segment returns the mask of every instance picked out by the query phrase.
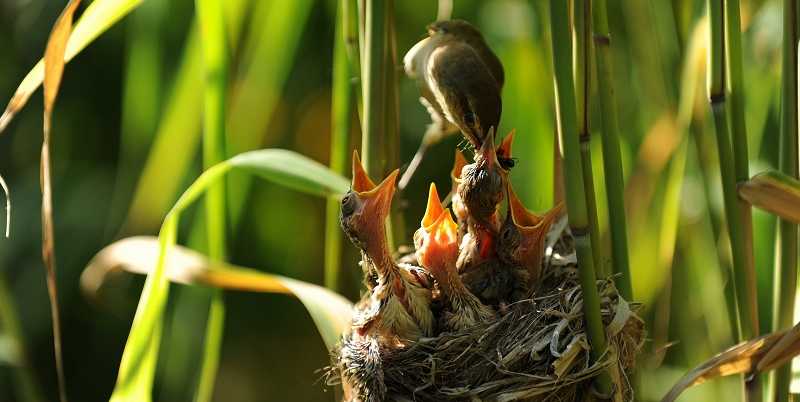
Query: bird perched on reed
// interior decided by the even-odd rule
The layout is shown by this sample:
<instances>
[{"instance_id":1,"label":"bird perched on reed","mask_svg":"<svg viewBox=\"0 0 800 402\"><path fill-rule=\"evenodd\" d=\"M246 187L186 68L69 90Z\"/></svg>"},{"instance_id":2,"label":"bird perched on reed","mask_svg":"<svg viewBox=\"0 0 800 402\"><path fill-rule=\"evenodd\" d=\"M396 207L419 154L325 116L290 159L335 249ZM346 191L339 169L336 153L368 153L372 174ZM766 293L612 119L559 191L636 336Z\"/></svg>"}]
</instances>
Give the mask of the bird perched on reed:
<instances>
[{"instance_id":1,"label":"bird perched on reed","mask_svg":"<svg viewBox=\"0 0 800 402\"><path fill-rule=\"evenodd\" d=\"M560 203L542 215L537 214L527 210L518 198L509 183L507 189L508 207L506 217L501 227L497 240L497 253L500 260L509 265L518 267L525 270L529 281L528 286L534 285L541 275L541 266L544 249L544 243L546 235L553 222L562 214L564 204Z\"/></svg>"},{"instance_id":2,"label":"bird perched on reed","mask_svg":"<svg viewBox=\"0 0 800 402\"><path fill-rule=\"evenodd\" d=\"M484 304L465 287L456 269L456 261L458 254L457 226L448 210L443 208L434 184L430 185L428 205L420 227L415 234L416 253L421 264L431 273L438 283L446 305L442 319L442 327L454 331L462 330L491 319L495 316L493 310Z\"/></svg>"},{"instance_id":3,"label":"bird perched on reed","mask_svg":"<svg viewBox=\"0 0 800 402\"><path fill-rule=\"evenodd\" d=\"M357 153L353 154L353 172L352 189L342 198L340 221L342 228L353 243L362 250L368 267L374 271L375 281L367 299L360 303L360 311L354 319L353 326L360 335L374 335L393 344L401 344L406 340L412 340L431 334L433 329L433 315L430 309L431 285L420 269L406 264L398 265L393 261L387 242L384 223L389 213L394 192L398 170L393 172L377 186L369 179L361 164Z\"/></svg>"},{"instance_id":4,"label":"bird perched on reed","mask_svg":"<svg viewBox=\"0 0 800 402\"><path fill-rule=\"evenodd\" d=\"M432 122L428 127L418 150L400 182L400 188L404 188L419 163L428 146L441 140L445 135L459 130L469 141L475 149L480 148L490 128L498 126L502 109L501 92L504 81L504 74L501 62L486 43L481 33L474 26L463 20L437 21L428 26L428 36L413 46L404 57L404 68L409 77L417 80L421 95L420 100L431 116Z\"/></svg>"}]
</instances>

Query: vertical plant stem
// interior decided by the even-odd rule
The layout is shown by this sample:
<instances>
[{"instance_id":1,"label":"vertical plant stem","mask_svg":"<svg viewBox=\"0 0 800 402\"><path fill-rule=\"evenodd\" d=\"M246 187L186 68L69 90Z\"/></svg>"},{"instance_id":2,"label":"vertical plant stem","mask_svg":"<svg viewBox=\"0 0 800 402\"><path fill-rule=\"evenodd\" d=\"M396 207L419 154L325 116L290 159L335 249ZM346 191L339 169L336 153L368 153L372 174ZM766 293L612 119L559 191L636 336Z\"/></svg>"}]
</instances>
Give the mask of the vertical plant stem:
<instances>
[{"instance_id":1,"label":"vertical plant stem","mask_svg":"<svg viewBox=\"0 0 800 402\"><path fill-rule=\"evenodd\" d=\"M798 37L798 7L797 0L783 0L783 47L782 80L782 101L779 170L793 178L798 178L798 73L796 64L798 59L797 45ZM779 218L778 229L778 238L776 252L775 282L773 306L773 330L781 330L790 327L793 323L795 295L797 282L798 252L798 225ZM789 388L791 380L791 366L787 364L775 371L772 391L776 402L790 401Z\"/></svg>"},{"instance_id":2,"label":"vertical plant stem","mask_svg":"<svg viewBox=\"0 0 800 402\"><path fill-rule=\"evenodd\" d=\"M380 142L385 133L384 108L384 76L385 60L384 56L385 44L385 24L386 20L385 9L385 0L366 0L365 14L364 51L364 57L362 70L363 100L362 143L362 159L368 174L375 176L381 174L383 165Z\"/></svg>"},{"instance_id":3,"label":"vertical plant stem","mask_svg":"<svg viewBox=\"0 0 800 402\"><path fill-rule=\"evenodd\" d=\"M606 0L596 0L591 7L592 13L596 59L597 77L603 130L602 145L610 230L612 242L612 266L616 275L615 280L617 287L624 298L628 300L632 300L632 290L627 242L627 229L624 200L624 182L620 150L618 121L613 82L613 66L610 45L611 40L608 23Z\"/></svg>"},{"instance_id":4,"label":"vertical plant stem","mask_svg":"<svg viewBox=\"0 0 800 402\"><path fill-rule=\"evenodd\" d=\"M749 179L749 159L744 104L744 84L742 60L741 39L740 4L739 0L724 0L725 55L727 87L731 117L731 130L735 177L736 183L743 183ZM741 289L745 292L740 302L748 304L750 315L749 319L750 327L741 329L745 339L751 339L757 337L760 332L759 327L757 277L754 264L752 207L749 203L738 196L738 218L740 222L744 262L743 266L746 289ZM753 376L745 385L748 400L752 401L761 400L763 396L761 388L761 376Z\"/></svg>"},{"instance_id":5,"label":"vertical plant stem","mask_svg":"<svg viewBox=\"0 0 800 402\"><path fill-rule=\"evenodd\" d=\"M215 0L196 0L195 4L201 33L205 82L203 120L203 164L204 170L224 160L226 151L225 126L227 66L228 60L223 1ZM195 396L196 402L208 402L212 398L215 379L218 368L220 351L224 329L225 308L222 290L216 289L212 293L206 330L203 357L198 386ZM225 181L221 180L209 187L205 200L205 210L208 256L213 261L223 261L226 257L226 218L227 214Z\"/></svg>"},{"instance_id":6,"label":"vertical plant stem","mask_svg":"<svg viewBox=\"0 0 800 402\"><path fill-rule=\"evenodd\" d=\"M394 16L395 0L386 0L386 32L385 65L385 100L385 153L387 164L384 168L383 175L400 166L400 126L398 74L396 27ZM390 235L391 242L389 243L393 250L396 244L395 239L403 240L405 232L405 224L400 201L392 204Z\"/></svg>"},{"instance_id":7,"label":"vertical plant stem","mask_svg":"<svg viewBox=\"0 0 800 402\"><path fill-rule=\"evenodd\" d=\"M349 147L349 136L351 128L353 101L351 79L352 71L348 56L348 43L351 24L356 24L350 13L354 3L350 0L340 0L336 24L334 42L333 69L332 124L330 159L330 168L343 176L347 176L347 159ZM326 287L335 291L340 291L341 253L342 236L339 226L339 200L335 198L328 198L326 210L325 259L324 281Z\"/></svg>"},{"instance_id":8,"label":"vertical plant stem","mask_svg":"<svg viewBox=\"0 0 800 402\"><path fill-rule=\"evenodd\" d=\"M564 147L564 166L567 208L569 216L569 222L575 241L583 299L583 308L591 350L592 358L596 361L603 358L607 350L605 330L602 320L593 261L592 244L588 234L589 230L586 202L582 173L582 162L580 156L576 116L575 92L571 68L572 48L570 33L568 2L561 0L550 0L550 7L554 72L559 130ZM611 380L608 373L604 373L596 379L597 390L604 395L610 395L612 388Z\"/></svg>"},{"instance_id":9,"label":"vertical plant stem","mask_svg":"<svg viewBox=\"0 0 800 402\"><path fill-rule=\"evenodd\" d=\"M588 220L595 268L599 277L605 277L609 275L603 262L596 199L592 167L591 148L591 136L589 123L590 107L589 103L591 80L591 47L590 34L591 30L590 5L590 0L574 0L572 5L575 45L573 51L573 58L577 105L577 119L583 175L584 189L586 197Z\"/></svg>"},{"instance_id":10,"label":"vertical plant stem","mask_svg":"<svg viewBox=\"0 0 800 402\"><path fill-rule=\"evenodd\" d=\"M730 241L739 329L738 340L750 339L758 333L756 301L750 299L749 288L754 285L755 277L751 280L748 276L748 246L745 241L741 211L736 186L736 174L734 156L729 126L728 105L726 101L726 77L729 73L726 69L725 24L723 9L725 0L708 0L710 31L708 73L708 96L714 119L720 167L725 213ZM761 399L761 388L752 383L746 386L746 400L757 401Z\"/></svg>"}]
</instances>

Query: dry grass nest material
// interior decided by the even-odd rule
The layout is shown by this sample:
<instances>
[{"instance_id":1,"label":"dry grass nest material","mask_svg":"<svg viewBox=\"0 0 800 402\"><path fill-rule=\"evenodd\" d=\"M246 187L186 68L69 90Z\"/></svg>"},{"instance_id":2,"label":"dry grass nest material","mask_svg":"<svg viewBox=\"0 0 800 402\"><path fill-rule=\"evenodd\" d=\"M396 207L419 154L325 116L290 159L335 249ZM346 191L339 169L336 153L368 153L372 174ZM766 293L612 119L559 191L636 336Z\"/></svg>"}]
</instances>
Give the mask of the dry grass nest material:
<instances>
[{"instance_id":1,"label":"dry grass nest material","mask_svg":"<svg viewBox=\"0 0 800 402\"><path fill-rule=\"evenodd\" d=\"M563 219L549 233L541 285L532 298L516 302L494 321L484 323L464 331L442 333L435 337L423 338L405 348L384 348L373 339L345 335L332 356L332 364L327 373L327 384L334 387L344 383L346 400L369 402L386 401L575 401L592 391L591 380L608 367L614 367L612 377L617 388L613 400L631 400L631 388L627 375L632 370L645 336L643 321L636 313L638 306L621 298L611 279L597 281L609 349L599 361L592 363L582 310L583 301L579 283L572 238Z\"/></svg>"}]
</instances>

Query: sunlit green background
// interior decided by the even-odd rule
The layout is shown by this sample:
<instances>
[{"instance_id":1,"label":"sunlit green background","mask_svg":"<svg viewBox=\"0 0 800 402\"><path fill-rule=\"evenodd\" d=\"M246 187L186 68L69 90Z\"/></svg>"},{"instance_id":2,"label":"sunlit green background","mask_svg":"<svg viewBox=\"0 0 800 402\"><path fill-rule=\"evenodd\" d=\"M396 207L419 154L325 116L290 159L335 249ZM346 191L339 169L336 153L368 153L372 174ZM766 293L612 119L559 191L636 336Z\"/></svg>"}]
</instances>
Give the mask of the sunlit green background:
<instances>
[{"instance_id":1,"label":"sunlit green background","mask_svg":"<svg viewBox=\"0 0 800 402\"><path fill-rule=\"evenodd\" d=\"M193 0L147 1L68 64L54 117L53 170L57 257L68 393L73 401L102 401L110 395L143 280L123 273L96 295L82 294L78 277L92 256L111 241L135 234L155 234L167 209L200 171L199 149L203 79ZM625 174L631 260L635 297L643 303L649 334L640 365L640 400L658 400L684 371L733 343L722 291L727 281L718 261L729 264L713 135L705 96L703 0L629 0L609 3ZM329 148L332 51L336 2L328 0L225 0L231 57L228 102L229 154L264 147L289 148L327 164ZM48 401L57 398L49 307L40 254L39 148L41 143L41 99L38 93L0 139L0 172L11 186L13 206L12 237L0 241L0 400L23 400L20 385L25 373L34 379L33 390ZM554 114L547 3L543 0L455 0L454 15L479 26L507 69L501 134L516 128L514 185L530 209L542 210L552 205ZM228 311L215 401L333 401L319 370L328 364L327 353L305 309L296 300L283 296L227 293ZM324 201L243 177L234 177L229 185L233 228L229 241L231 262L317 283L322 283ZM779 1L742 0L744 62L747 120L753 173L777 165L782 8ZM209 293L207 289L172 286L154 398L161 401L190 401L196 383ZM41 57L50 27L65 2L37 0L0 1L0 100L8 99L26 72ZM434 146L402 198L409 236L422 214L429 181L449 189L449 169L457 137ZM775 220L758 210L755 214L755 248L762 332L770 329ZM403 78L400 83L402 160L410 161L428 121L413 81ZM436 1L395 1L399 57L425 34L425 25L436 18ZM732 400L740 391L735 380L716 380L686 392L683 401ZM200 223L190 215L182 220L180 242L203 250L197 234ZM347 244L346 263L352 273L347 296L356 297L359 271L354 250ZM677 117L681 101L694 111L691 126L685 131ZM596 178L602 177L599 142L592 140ZM12 348L14 335L20 334L25 350ZM594 109L591 125L599 126L598 112ZM601 180L597 180L599 200L604 200ZM601 222L608 220L601 204Z\"/></svg>"}]
</instances>

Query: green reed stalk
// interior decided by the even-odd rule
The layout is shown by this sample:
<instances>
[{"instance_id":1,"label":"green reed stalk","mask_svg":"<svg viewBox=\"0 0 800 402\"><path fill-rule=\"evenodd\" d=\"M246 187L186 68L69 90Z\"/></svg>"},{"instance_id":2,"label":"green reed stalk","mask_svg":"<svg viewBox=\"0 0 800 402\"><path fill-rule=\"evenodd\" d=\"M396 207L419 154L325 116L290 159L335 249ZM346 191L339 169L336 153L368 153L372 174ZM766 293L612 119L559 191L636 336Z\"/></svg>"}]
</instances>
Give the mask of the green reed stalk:
<instances>
[{"instance_id":1,"label":"green reed stalk","mask_svg":"<svg viewBox=\"0 0 800 402\"><path fill-rule=\"evenodd\" d=\"M783 29L782 102L779 171L794 178L798 178L798 111L798 73L796 64L798 59L797 45L798 37L798 7L797 0L783 0ZM790 328L793 322L795 295L797 280L798 254L798 226L784 219L779 219L775 274L774 278L773 321L773 330L779 330ZM790 400L789 387L791 380L791 366L787 364L775 371L772 389L775 402L782 402Z\"/></svg>"},{"instance_id":2,"label":"green reed stalk","mask_svg":"<svg viewBox=\"0 0 800 402\"><path fill-rule=\"evenodd\" d=\"M348 43L351 25L356 24L350 11L354 8L351 0L340 0L339 5L334 38L333 73L332 116L332 124L330 156L330 169L344 176L348 175L347 162L349 147L349 136L351 128L353 105L353 88L351 82L352 70L348 54ZM338 222L339 210L339 200L334 197L327 199L326 213L325 240L324 282L326 287L335 291L340 291L341 253L342 237Z\"/></svg>"},{"instance_id":3,"label":"green reed stalk","mask_svg":"<svg viewBox=\"0 0 800 402\"><path fill-rule=\"evenodd\" d=\"M610 230L612 242L612 266L616 275L615 280L617 287L624 298L632 301L632 290L627 242L627 229L624 200L624 182L620 150L618 120L613 81L613 66L610 45L611 40L608 23L606 0L595 0L591 8L594 34L598 88L603 129L602 144Z\"/></svg>"},{"instance_id":4,"label":"green reed stalk","mask_svg":"<svg viewBox=\"0 0 800 402\"><path fill-rule=\"evenodd\" d=\"M597 292L591 240L589 236L588 218L585 193L583 181L579 139L577 130L575 92L571 68L572 48L569 18L569 3L562 0L550 0L550 7L554 72L559 130L564 146L564 166L567 208L569 216L569 222L575 241L583 299L583 307L592 356L595 361L602 359L607 352L606 336L601 314L599 297ZM613 387L608 373L604 373L597 378L596 387L600 393L610 395Z\"/></svg>"},{"instance_id":5,"label":"green reed stalk","mask_svg":"<svg viewBox=\"0 0 800 402\"><path fill-rule=\"evenodd\" d=\"M223 2L216 0L196 0L195 5L201 33L204 75L205 79L203 118L203 165L205 170L226 159L225 114L226 89L228 56ZM205 336L205 343L199 381L194 400L200 402L211 401L218 366L224 328L225 310L223 292L217 288L212 294ZM205 213L208 256L213 261L223 261L226 257L226 215L226 191L224 181L220 181L209 188L205 198Z\"/></svg>"},{"instance_id":6,"label":"green reed stalk","mask_svg":"<svg viewBox=\"0 0 800 402\"><path fill-rule=\"evenodd\" d=\"M385 0L366 0L365 11L364 52L362 71L363 111L362 134L362 160L368 174L376 177L382 174L381 140L385 132L384 107L385 48L386 18Z\"/></svg>"},{"instance_id":7,"label":"green reed stalk","mask_svg":"<svg viewBox=\"0 0 800 402\"><path fill-rule=\"evenodd\" d=\"M591 242L594 246L592 250L596 272L601 277L607 277L610 273L604 264L597 210L597 206L592 167L592 160L590 151L591 135L589 122L590 108L589 104L591 81L591 44L590 35L591 31L590 6L590 0L572 0L575 44L573 51L573 68L576 91L577 105L577 119L583 175L584 189L586 195L587 211Z\"/></svg>"},{"instance_id":8,"label":"green reed stalk","mask_svg":"<svg viewBox=\"0 0 800 402\"><path fill-rule=\"evenodd\" d=\"M386 38L384 78L385 90L385 125L384 153L386 161L384 174L400 166L400 121L399 98L399 81L397 53L396 28L394 16L395 0L386 0ZM405 234L405 223L400 202L394 202L392 207L389 233L391 250L398 244L396 240L401 242Z\"/></svg>"},{"instance_id":9,"label":"green reed stalk","mask_svg":"<svg viewBox=\"0 0 800 402\"><path fill-rule=\"evenodd\" d=\"M729 233L738 319L738 340L750 339L758 333L757 302L750 298L749 288L754 285L755 277L748 278L748 247L745 238L739 200L737 192L734 156L729 125L728 106L726 99L726 77L728 73L726 67L725 22L723 10L724 0L708 0L710 36L709 41L708 84L708 96L714 119L723 192L725 214ZM746 384L746 401L761 401L761 390L757 380Z\"/></svg>"},{"instance_id":10,"label":"green reed stalk","mask_svg":"<svg viewBox=\"0 0 800 402\"><path fill-rule=\"evenodd\" d=\"M732 143L735 177L737 184L746 182L749 178L749 158L744 105L744 83L742 61L740 0L724 0L725 55L727 90L729 101ZM747 339L757 337L760 332L759 327L757 277L754 263L752 206L739 196L738 201L739 220L741 225L744 258L743 265L746 288L740 302L748 304L751 315L749 320L751 327L742 329L743 336ZM761 400L763 396L761 389L761 376L754 376L751 381L746 382L748 400Z\"/></svg>"}]
</instances>

